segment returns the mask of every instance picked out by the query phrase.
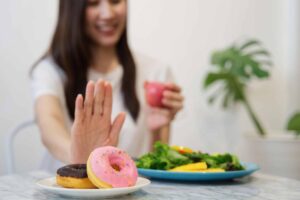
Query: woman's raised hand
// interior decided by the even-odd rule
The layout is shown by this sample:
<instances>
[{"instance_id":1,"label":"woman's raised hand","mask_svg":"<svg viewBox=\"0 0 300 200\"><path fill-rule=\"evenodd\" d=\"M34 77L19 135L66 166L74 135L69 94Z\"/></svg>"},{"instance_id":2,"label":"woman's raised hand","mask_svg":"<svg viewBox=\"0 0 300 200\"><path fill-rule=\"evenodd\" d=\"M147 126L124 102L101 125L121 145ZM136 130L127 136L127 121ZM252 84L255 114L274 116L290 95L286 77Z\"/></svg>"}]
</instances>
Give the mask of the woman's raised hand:
<instances>
[{"instance_id":1,"label":"woman's raised hand","mask_svg":"<svg viewBox=\"0 0 300 200\"><path fill-rule=\"evenodd\" d=\"M166 86L167 89L163 92L163 98L162 100L163 108L159 108L153 107L154 108L149 108L147 121L148 127L150 130L154 132L167 125L170 124L175 117L178 112L183 108L183 104L184 98L181 93L181 88L177 85L173 83L167 83Z\"/></svg>"},{"instance_id":2,"label":"woman's raised hand","mask_svg":"<svg viewBox=\"0 0 300 200\"><path fill-rule=\"evenodd\" d=\"M115 146L118 144L119 134L125 119L125 113L119 113L112 123L111 117L112 107L112 86L108 83L99 79L96 84L91 81L87 84L86 91L85 100L82 95L78 95L76 99L75 112L75 117L73 125L71 131L71 153L70 157L71 163L86 163L86 162L91 151L98 147L103 146Z\"/></svg>"}]
</instances>

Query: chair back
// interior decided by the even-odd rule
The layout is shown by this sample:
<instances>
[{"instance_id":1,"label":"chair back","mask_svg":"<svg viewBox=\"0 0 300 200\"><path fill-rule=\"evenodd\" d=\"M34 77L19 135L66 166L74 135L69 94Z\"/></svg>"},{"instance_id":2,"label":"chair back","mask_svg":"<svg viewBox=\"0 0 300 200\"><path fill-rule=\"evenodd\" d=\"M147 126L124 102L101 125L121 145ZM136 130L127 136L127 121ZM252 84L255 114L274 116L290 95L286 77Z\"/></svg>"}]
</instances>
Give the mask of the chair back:
<instances>
[{"instance_id":1,"label":"chair back","mask_svg":"<svg viewBox=\"0 0 300 200\"><path fill-rule=\"evenodd\" d=\"M23 152L24 151L30 151L34 149L31 149L31 142L32 137L30 137L24 136L26 131L27 132L36 125L35 119L30 119L24 121L20 123L9 132L5 139L5 162L6 172L9 173L14 173L17 171L16 164L16 154L17 148L15 148L16 145L19 147L17 151L21 151L22 154ZM24 143L28 142L29 147L25 147L26 149L21 145L21 146L16 144L17 143L16 141L18 137L20 137L22 141L20 142ZM26 161L31 162L30 160L35 159L27 156L22 156L22 162L24 165L29 163L25 163ZM35 152L28 152L33 156ZM23 135L22 137L20 136Z\"/></svg>"}]
</instances>

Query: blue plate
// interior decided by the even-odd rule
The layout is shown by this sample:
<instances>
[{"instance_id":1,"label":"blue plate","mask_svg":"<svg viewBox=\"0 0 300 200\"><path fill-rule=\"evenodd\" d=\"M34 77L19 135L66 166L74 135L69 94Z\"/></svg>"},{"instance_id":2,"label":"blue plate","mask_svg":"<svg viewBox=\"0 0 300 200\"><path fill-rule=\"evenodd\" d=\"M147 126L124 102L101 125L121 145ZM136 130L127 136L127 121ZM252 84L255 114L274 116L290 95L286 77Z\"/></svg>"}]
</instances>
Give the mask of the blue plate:
<instances>
[{"instance_id":1,"label":"blue plate","mask_svg":"<svg viewBox=\"0 0 300 200\"><path fill-rule=\"evenodd\" d=\"M224 180L228 180L232 179L239 178L249 175L258 170L259 170L259 166L257 164L251 163L242 163L245 168L245 170L236 171L220 172L174 172L162 170L158 170L146 169L138 168L138 171L140 175L151 178L170 180L187 181L209 181Z\"/></svg>"}]
</instances>

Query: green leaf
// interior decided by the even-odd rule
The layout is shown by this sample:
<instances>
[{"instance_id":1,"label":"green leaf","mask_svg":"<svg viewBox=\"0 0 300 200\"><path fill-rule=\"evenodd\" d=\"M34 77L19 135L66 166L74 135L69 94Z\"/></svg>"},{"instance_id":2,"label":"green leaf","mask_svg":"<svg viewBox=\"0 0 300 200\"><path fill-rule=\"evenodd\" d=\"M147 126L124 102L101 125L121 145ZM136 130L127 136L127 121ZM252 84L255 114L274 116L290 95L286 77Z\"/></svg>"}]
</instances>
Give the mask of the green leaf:
<instances>
[{"instance_id":1,"label":"green leaf","mask_svg":"<svg viewBox=\"0 0 300 200\"><path fill-rule=\"evenodd\" d=\"M227 62L226 56L225 59L222 53L223 52L214 52L211 57L211 64L216 65L220 67L224 67L226 62Z\"/></svg>"},{"instance_id":2,"label":"green leaf","mask_svg":"<svg viewBox=\"0 0 300 200\"><path fill-rule=\"evenodd\" d=\"M251 74L249 74L246 70L246 66L244 63L240 66L237 66L231 69L233 70L231 72L241 79L243 79L247 80L251 78Z\"/></svg>"},{"instance_id":3,"label":"green leaf","mask_svg":"<svg viewBox=\"0 0 300 200\"><path fill-rule=\"evenodd\" d=\"M254 51L246 54L247 56L251 56L250 57L259 55L270 56L269 52L265 50L257 50L259 51Z\"/></svg>"},{"instance_id":4,"label":"green leaf","mask_svg":"<svg viewBox=\"0 0 300 200\"><path fill-rule=\"evenodd\" d=\"M260 42L258 40L252 39L254 40L249 40L249 41L242 45L240 45L242 46L238 49L243 50L253 45L260 45Z\"/></svg>"},{"instance_id":5,"label":"green leaf","mask_svg":"<svg viewBox=\"0 0 300 200\"><path fill-rule=\"evenodd\" d=\"M224 73L209 73L206 77L204 83L204 88L206 88L210 86L216 82L217 81L223 80L226 79L226 78L228 75Z\"/></svg>"},{"instance_id":6,"label":"green leaf","mask_svg":"<svg viewBox=\"0 0 300 200\"><path fill-rule=\"evenodd\" d=\"M136 162L137 167L141 168L150 169L156 169L167 170L175 167L175 166L187 164L192 162L189 158L183 155L172 149L166 144L164 144L160 142L156 142L154 145L154 151L150 153L146 154L138 159Z\"/></svg>"},{"instance_id":7,"label":"green leaf","mask_svg":"<svg viewBox=\"0 0 300 200\"><path fill-rule=\"evenodd\" d=\"M250 68L251 68L252 72L252 74L258 78L266 78L270 75L269 74L266 70L262 69L260 63L257 62L253 60L249 60L247 63Z\"/></svg>"},{"instance_id":8,"label":"green leaf","mask_svg":"<svg viewBox=\"0 0 300 200\"><path fill-rule=\"evenodd\" d=\"M258 78L265 78L269 77L269 72L258 67L252 67L253 74Z\"/></svg>"},{"instance_id":9,"label":"green leaf","mask_svg":"<svg viewBox=\"0 0 300 200\"><path fill-rule=\"evenodd\" d=\"M300 112L299 112L297 113L296 113L289 119L287 127L287 130L294 131L296 134L300 135Z\"/></svg>"},{"instance_id":10,"label":"green leaf","mask_svg":"<svg viewBox=\"0 0 300 200\"><path fill-rule=\"evenodd\" d=\"M236 53L236 48L233 46L232 46L228 48L223 50L213 52L211 58L211 64L217 66L221 68L225 68L225 67L227 63L232 61L232 59Z\"/></svg>"}]
</instances>

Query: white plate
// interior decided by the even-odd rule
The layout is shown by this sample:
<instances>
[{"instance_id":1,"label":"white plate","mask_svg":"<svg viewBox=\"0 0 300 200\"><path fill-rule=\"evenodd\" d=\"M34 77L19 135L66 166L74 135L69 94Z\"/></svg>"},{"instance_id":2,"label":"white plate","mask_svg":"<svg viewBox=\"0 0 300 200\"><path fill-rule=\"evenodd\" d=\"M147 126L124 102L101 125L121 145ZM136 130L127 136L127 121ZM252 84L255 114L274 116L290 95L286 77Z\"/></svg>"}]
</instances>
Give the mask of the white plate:
<instances>
[{"instance_id":1,"label":"white plate","mask_svg":"<svg viewBox=\"0 0 300 200\"><path fill-rule=\"evenodd\" d=\"M53 177L52 178L48 178L37 181L37 185L42 189L48 192L50 192L56 194L65 196L81 198L86 197L94 198L97 197L110 197L128 194L136 191L150 184L149 180L145 178L139 177L135 186L122 188L100 189L72 189L64 188L56 184L56 179L57 178Z\"/></svg>"}]
</instances>

